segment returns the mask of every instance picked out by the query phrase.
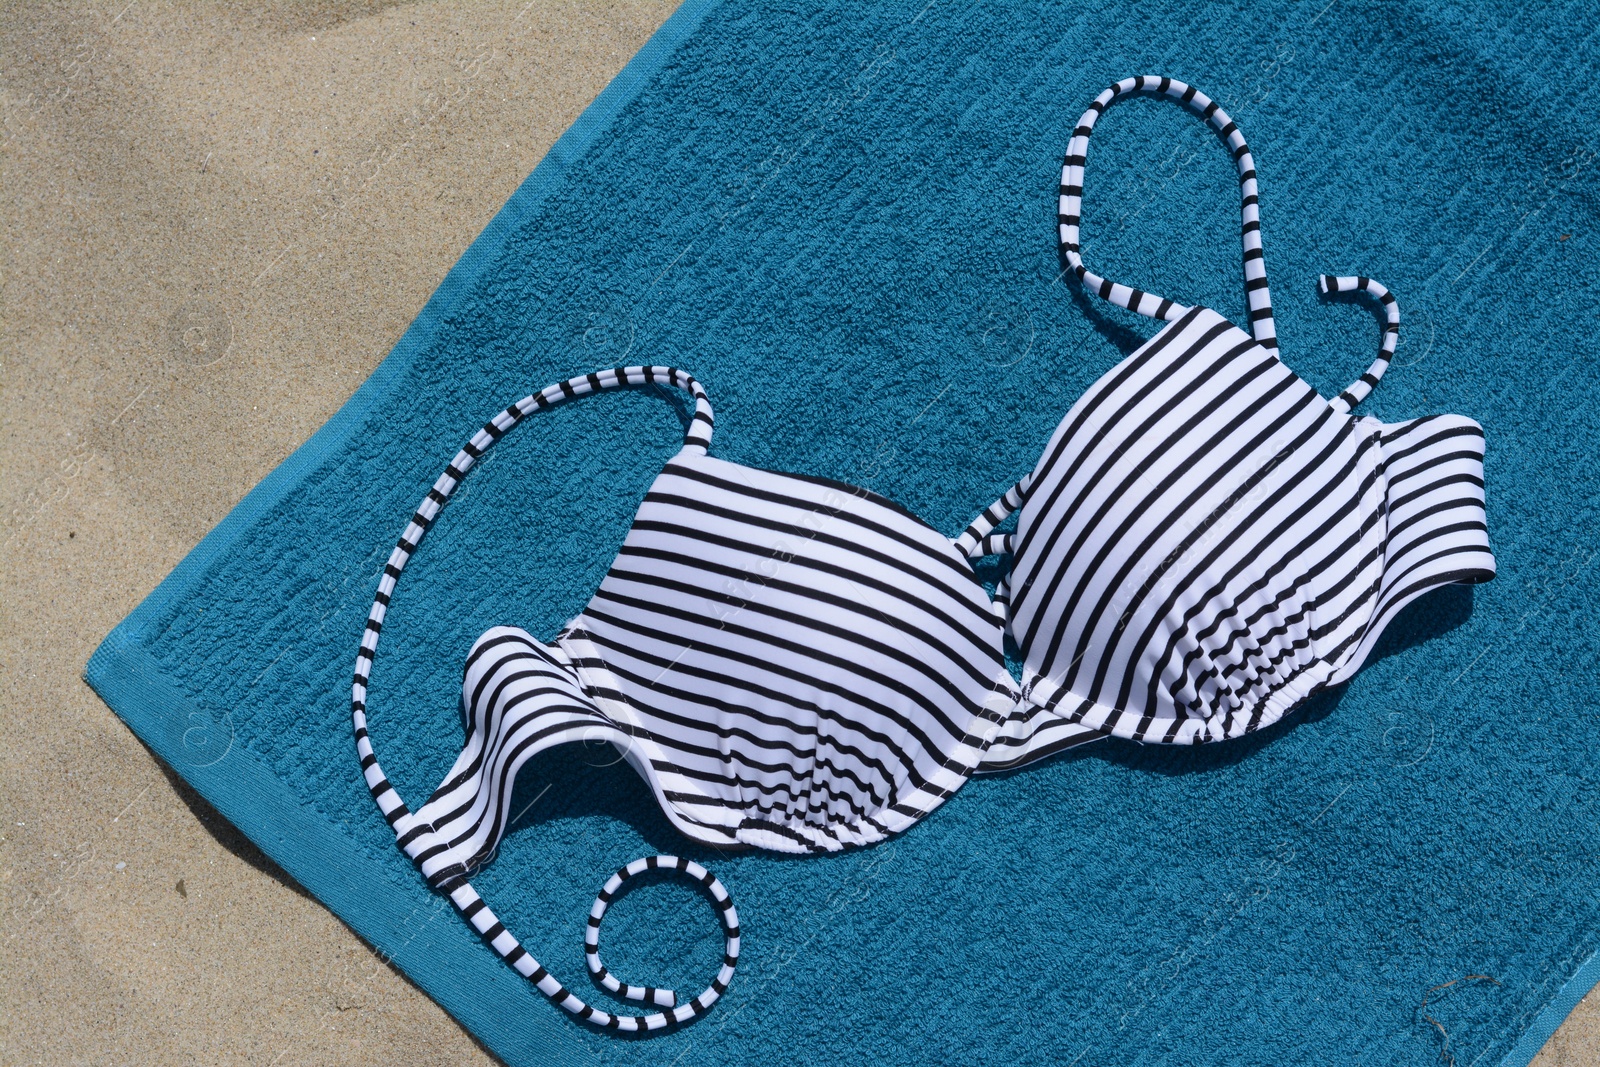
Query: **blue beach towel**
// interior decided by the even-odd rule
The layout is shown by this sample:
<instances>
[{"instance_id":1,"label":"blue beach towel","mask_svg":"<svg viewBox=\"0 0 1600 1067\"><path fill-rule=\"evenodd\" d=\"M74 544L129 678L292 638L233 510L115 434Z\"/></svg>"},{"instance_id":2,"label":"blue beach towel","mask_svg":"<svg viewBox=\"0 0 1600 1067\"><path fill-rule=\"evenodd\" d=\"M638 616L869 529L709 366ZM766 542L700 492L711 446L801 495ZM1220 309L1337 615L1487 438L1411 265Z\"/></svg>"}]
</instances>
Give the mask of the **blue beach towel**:
<instances>
[{"instance_id":1,"label":"blue beach towel","mask_svg":"<svg viewBox=\"0 0 1600 1067\"><path fill-rule=\"evenodd\" d=\"M1600 617L1597 294L1600 290L1599 38L1591 5L1328 2L1223 5L1094 1L1048 6L823 3L752 10L690 2L561 140L460 261L386 361L331 422L258 487L94 653L87 680L148 744L291 874L509 1063L1436 1064L1525 1064L1600 973L1600 802L1596 789ZM609 749L557 750L524 771L516 824L476 887L557 977L587 991L580 936L594 890L635 855L673 851L705 862L731 889L745 924L741 969L728 996L703 1021L655 1039L619 1041L566 1018L482 944L404 859L362 785L350 733L348 692L355 649L386 553L426 488L469 434L508 402L570 374L626 363L675 363L700 378L717 408L717 453L737 462L847 480L888 496L952 535L1027 468L1078 393L1155 328L1062 282L1053 220L1060 158L1081 109L1113 79L1142 72L1182 77L1219 100L1249 137L1260 173L1264 239L1284 360L1329 396L1370 363L1380 332L1371 310L1315 295L1317 273L1370 274L1394 290L1406 319L1394 366L1362 410L1387 421L1457 411L1483 423L1495 582L1432 594L1405 612L1359 677L1252 738L1193 751L1101 742L1014 774L976 780L913 831L873 849L806 859L690 848ZM468 476L401 581L372 679L371 716L385 766L407 797L425 797L460 747L459 671L484 628L510 622L547 637L582 607L613 557L647 484L682 436L680 413L655 395L598 396L533 417ZM1085 255L1101 273L1243 320L1235 175L1216 136L1180 108L1145 98L1118 106L1097 127L1086 190ZM722 952L713 912L689 889L663 882L620 900L607 927L607 965L631 981L699 990Z\"/></svg>"}]
</instances>

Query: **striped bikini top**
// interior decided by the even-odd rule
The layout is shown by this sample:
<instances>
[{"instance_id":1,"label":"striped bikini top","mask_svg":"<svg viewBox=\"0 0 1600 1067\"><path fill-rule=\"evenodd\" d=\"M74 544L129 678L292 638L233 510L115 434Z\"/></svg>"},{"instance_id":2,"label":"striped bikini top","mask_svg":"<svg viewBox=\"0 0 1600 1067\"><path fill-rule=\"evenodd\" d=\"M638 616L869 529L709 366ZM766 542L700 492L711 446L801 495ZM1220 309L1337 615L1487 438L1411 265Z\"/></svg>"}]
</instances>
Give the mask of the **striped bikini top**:
<instances>
[{"instance_id":1,"label":"striped bikini top","mask_svg":"<svg viewBox=\"0 0 1600 1067\"><path fill-rule=\"evenodd\" d=\"M711 456L713 410L700 383L674 367L624 367L573 378L516 402L478 431L429 490L388 560L360 644L351 699L356 742L367 785L406 853L494 949L558 1005L594 1025L630 1031L664 1028L699 1016L725 991L739 956L738 918L724 886L696 862L672 856L638 860L614 874L592 909L584 940L590 975L607 992L660 1009L640 1016L600 1010L560 983L521 946L472 888L468 876L491 859L508 826L517 771L537 753L566 742L609 743L639 772L676 828L699 844L812 853L874 843L919 821L976 773L1013 768L1108 734L1145 742L1194 743L1234 738L1272 723L1313 692L1352 677L1393 615L1426 590L1494 575L1484 517L1481 427L1453 415L1389 424L1350 413L1379 380L1397 343L1398 307L1386 288L1365 278L1322 278L1323 293L1362 291L1377 298L1387 315L1379 358L1359 381L1327 401L1279 361L1262 255L1254 163L1238 127L1206 96L1173 79L1131 78L1106 89L1082 117L1068 146L1058 204L1061 249L1080 283L1109 302L1165 322L1158 333L1095 383L1061 421L1037 465L953 540L889 500L845 483L740 465ZM376 761L365 706L379 633L400 571L467 470L524 417L584 394L649 384L686 390L694 406L682 447L652 484L618 555L589 605L548 643L512 625L489 629L471 648L464 672L465 746L427 804L411 811ZM1216 314L1100 278L1080 259L1080 198L1089 134L1107 105L1141 90L1171 96L1207 119L1238 162L1250 334ZM725 938L724 961L709 989L682 1003L669 991L620 983L600 962L597 931L609 903L631 877L659 867L699 880L718 909ZM975 575L972 561L996 554L1010 564L992 597ZM1002 644L1009 633L1023 656L1020 682L1008 671Z\"/></svg>"}]
</instances>

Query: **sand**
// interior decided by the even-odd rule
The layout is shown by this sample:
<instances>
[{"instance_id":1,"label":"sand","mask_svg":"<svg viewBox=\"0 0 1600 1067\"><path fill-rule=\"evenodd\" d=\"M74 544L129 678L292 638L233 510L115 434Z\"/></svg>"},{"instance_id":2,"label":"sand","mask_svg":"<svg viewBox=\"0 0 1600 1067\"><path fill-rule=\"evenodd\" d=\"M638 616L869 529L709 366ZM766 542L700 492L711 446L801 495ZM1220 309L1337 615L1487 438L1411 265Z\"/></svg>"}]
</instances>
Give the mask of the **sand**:
<instances>
[{"instance_id":1,"label":"sand","mask_svg":"<svg viewBox=\"0 0 1600 1067\"><path fill-rule=\"evenodd\" d=\"M0 961L0 1062L9 1063L406 1064L493 1062L482 1047L166 770L81 680L82 666L96 645L258 480L318 428L377 365L457 258L557 138L671 12L671 3L322 4L176 5L117 0L104 4L7 4L0 15L1 221L0 361L0 880L5 918ZM1600 1062L1600 996L1590 995L1535 1062L1541 1067Z\"/></svg>"}]
</instances>

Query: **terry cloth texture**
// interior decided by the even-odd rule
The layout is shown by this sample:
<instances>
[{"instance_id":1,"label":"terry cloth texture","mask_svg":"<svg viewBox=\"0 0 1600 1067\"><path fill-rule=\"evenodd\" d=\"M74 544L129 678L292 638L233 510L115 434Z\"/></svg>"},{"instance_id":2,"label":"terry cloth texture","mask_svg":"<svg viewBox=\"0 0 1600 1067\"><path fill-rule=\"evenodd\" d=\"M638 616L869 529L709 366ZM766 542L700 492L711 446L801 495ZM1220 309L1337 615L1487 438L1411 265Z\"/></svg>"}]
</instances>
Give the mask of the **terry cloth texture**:
<instances>
[{"instance_id":1,"label":"terry cloth texture","mask_svg":"<svg viewBox=\"0 0 1600 1067\"><path fill-rule=\"evenodd\" d=\"M1589 4L1310 2L1239 7L1091 1L1043 8L822 3L759 10L692 4L682 9L556 147L462 259L376 374L325 428L259 486L104 643L87 678L152 748L316 895L509 1063L1436 1063L1446 1031L1456 1062L1524 1064L1600 973L1600 102L1588 91L1600 60ZM575 987L585 976L581 936L592 895L621 863L657 850L705 862L729 886L744 921L742 969L707 1018L644 1042L591 1032L541 999L432 894L399 849L364 790L347 717L352 655L395 532L456 447L498 409L573 373L630 363L674 364L707 386L718 411L718 454L751 465L848 480L900 503L951 536L1025 471L1086 386L1154 329L1062 281L1054 217L1062 153L1085 103L1118 77L1155 72L1200 85L1250 137L1260 177L1262 234L1284 361L1332 397L1372 362L1382 310L1316 293L1318 274L1373 276L1395 292L1406 323L1388 375L1360 409L1389 423L1440 411L1476 418L1486 428L1489 529L1499 577L1481 588L1436 592L1406 610L1359 676L1249 739L1190 750L1106 740L1010 775L975 781L911 832L871 848L819 858L693 848L667 824L648 789L611 749L572 746L542 755L522 776L520 811L494 862L474 882L515 934ZM684 412L649 394L604 394L529 419L469 475L399 586L372 679L371 720L387 769L407 796L426 794L454 761L463 737L459 674L471 643L489 626L514 623L547 638L579 611L612 560L647 484L680 443ZM1100 273L1243 321L1236 174L1217 136L1174 103L1134 99L1098 125L1085 183L1084 258ZM694 990L721 951L715 912L690 887L649 884L616 903L607 926L607 966L627 981Z\"/></svg>"}]
</instances>

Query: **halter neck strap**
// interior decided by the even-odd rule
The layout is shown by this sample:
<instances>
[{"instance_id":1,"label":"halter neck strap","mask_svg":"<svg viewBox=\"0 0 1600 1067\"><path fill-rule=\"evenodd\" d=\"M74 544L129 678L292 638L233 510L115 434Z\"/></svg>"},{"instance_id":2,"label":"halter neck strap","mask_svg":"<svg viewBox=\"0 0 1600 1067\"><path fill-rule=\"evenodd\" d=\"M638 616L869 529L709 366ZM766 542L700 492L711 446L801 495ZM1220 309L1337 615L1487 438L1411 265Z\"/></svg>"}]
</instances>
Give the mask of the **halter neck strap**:
<instances>
[{"instance_id":1,"label":"halter neck strap","mask_svg":"<svg viewBox=\"0 0 1600 1067\"><path fill-rule=\"evenodd\" d=\"M406 805L378 762L368 729L366 700L375 651L399 575L446 502L472 465L527 415L589 393L654 384L670 385L692 394L696 411L684 437L684 448L705 453L713 432L713 413L704 389L691 375L665 366L630 366L597 372L556 383L511 405L474 434L427 493L398 540L384 567L360 643L351 692L351 713L357 752L367 787L402 848L435 890L447 894L456 908L490 946L556 1005L594 1026L629 1032L650 1031L692 1020L705 1012L725 991L737 965L740 940L737 913L724 886L700 864L669 855L637 860L612 875L592 907L585 935L586 962L593 978L606 990L626 998L670 1009L642 1015L623 1015L596 1009L559 982L520 945L471 886L467 866L452 860L448 845ZM703 886L717 908L724 939L724 961L708 989L682 1004L671 991L620 984L600 962L598 947L600 921L624 882L648 869L678 872Z\"/></svg>"},{"instance_id":2,"label":"halter neck strap","mask_svg":"<svg viewBox=\"0 0 1600 1067\"><path fill-rule=\"evenodd\" d=\"M1146 91L1172 97L1203 118L1225 139L1237 165L1241 199L1241 237L1251 333L1260 346L1276 350L1275 328L1263 260L1259 218L1256 174L1253 158L1243 136L1229 116L1214 101L1190 85L1170 78L1138 76L1117 82L1102 92L1081 117L1068 147L1061 178L1058 214L1059 239L1070 266L1085 287L1114 304L1166 322L1179 318L1190 309L1172 301L1101 277L1085 268L1080 255L1081 198L1088 139L1098 118L1113 102L1132 94Z\"/></svg>"},{"instance_id":3,"label":"halter neck strap","mask_svg":"<svg viewBox=\"0 0 1600 1067\"><path fill-rule=\"evenodd\" d=\"M1370 394L1387 369L1396 348L1400 325L1400 314L1396 298L1383 284L1364 276L1340 276L1320 275L1318 289L1325 295L1349 292L1364 292L1376 298L1384 308L1386 320L1381 341L1379 355L1367 371L1330 403L1339 413L1347 413Z\"/></svg>"}]
</instances>

